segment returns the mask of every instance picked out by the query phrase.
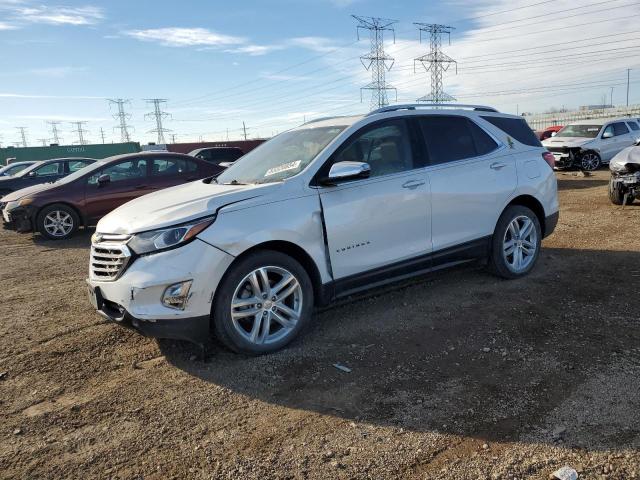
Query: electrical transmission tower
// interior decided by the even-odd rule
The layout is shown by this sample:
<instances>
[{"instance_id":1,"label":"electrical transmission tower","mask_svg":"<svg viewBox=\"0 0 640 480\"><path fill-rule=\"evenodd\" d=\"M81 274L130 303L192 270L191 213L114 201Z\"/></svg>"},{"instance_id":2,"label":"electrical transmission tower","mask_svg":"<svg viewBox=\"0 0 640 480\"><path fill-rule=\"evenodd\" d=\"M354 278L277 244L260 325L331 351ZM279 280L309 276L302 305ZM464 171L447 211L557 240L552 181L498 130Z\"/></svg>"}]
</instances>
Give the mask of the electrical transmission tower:
<instances>
[{"instance_id":1,"label":"electrical transmission tower","mask_svg":"<svg viewBox=\"0 0 640 480\"><path fill-rule=\"evenodd\" d=\"M151 118L151 117L155 118L156 128L149 131L148 133L157 133L157 144L164 144L166 143L164 135L165 132L169 132L172 130L167 129L162 126L162 122L163 118L171 117L170 114L161 110L161 104L168 101L165 99L159 99L146 99L145 101L150 104L154 105L154 111L149 113L145 114L144 119Z\"/></svg>"},{"instance_id":2,"label":"electrical transmission tower","mask_svg":"<svg viewBox=\"0 0 640 480\"><path fill-rule=\"evenodd\" d=\"M105 144L105 135L104 131L102 127L100 127L100 135L102 140L102 144Z\"/></svg>"},{"instance_id":3,"label":"electrical transmission tower","mask_svg":"<svg viewBox=\"0 0 640 480\"><path fill-rule=\"evenodd\" d=\"M47 121L46 123L50 125L51 127L51 132L54 144L60 144L62 140L62 137L60 137L57 126L62 122L59 121Z\"/></svg>"},{"instance_id":4,"label":"electrical transmission tower","mask_svg":"<svg viewBox=\"0 0 640 480\"><path fill-rule=\"evenodd\" d=\"M134 128L126 124L127 120L131 118L131 114L125 113L124 108L125 103L130 105L130 100L118 98L119 99L108 99L109 104L110 108L112 104L117 105L117 113L113 114L113 118L119 121L119 125L113 128L120 130L121 142L130 142L129 128L130 129Z\"/></svg>"},{"instance_id":5,"label":"electrical transmission tower","mask_svg":"<svg viewBox=\"0 0 640 480\"><path fill-rule=\"evenodd\" d=\"M425 70L431 73L431 93L416 100L420 102L442 103L456 99L444 92L443 85L443 72L447 71L453 63L456 67L457 74L457 62L442 52L442 36L445 34L449 36L449 44L450 42L450 34L453 27L437 24L414 23L418 26L420 34L420 42L422 42L422 36L423 32L429 35L430 45L430 53L414 59L414 72L416 62L421 63Z\"/></svg>"},{"instance_id":6,"label":"electrical transmission tower","mask_svg":"<svg viewBox=\"0 0 640 480\"><path fill-rule=\"evenodd\" d=\"M84 138L84 134L89 132L82 127L88 122L84 121L78 121L76 122L71 122L72 125L75 125L76 129L73 131L78 134L78 139L77 143L80 145L85 145L89 142Z\"/></svg>"},{"instance_id":7,"label":"electrical transmission tower","mask_svg":"<svg viewBox=\"0 0 640 480\"><path fill-rule=\"evenodd\" d=\"M46 138L41 138L37 140L40 141L43 147L46 147L48 144L48 139Z\"/></svg>"},{"instance_id":8,"label":"electrical transmission tower","mask_svg":"<svg viewBox=\"0 0 640 480\"><path fill-rule=\"evenodd\" d=\"M14 127L19 130L21 134L21 146L26 148L27 147L26 132L27 127Z\"/></svg>"},{"instance_id":9,"label":"electrical transmission tower","mask_svg":"<svg viewBox=\"0 0 640 480\"><path fill-rule=\"evenodd\" d=\"M359 34L361 29L369 30L371 45L371 50L369 54L361 56L361 61L366 70L372 72L372 82L361 88L361 102L362 100L362 90L371 90L372 94L370 106L372 110L388 105L387 90L395 90L397 100L397 91L393 86L386 82L386 72L390 70L395 60L384 52L384 31L389 31L393 33L395 44L395 32L392 25L398 21L373 17L362 17L353 15L351 16L359 22L357 26L357 32L358 40L360 39Z\"/></svg>"}]
</instances>

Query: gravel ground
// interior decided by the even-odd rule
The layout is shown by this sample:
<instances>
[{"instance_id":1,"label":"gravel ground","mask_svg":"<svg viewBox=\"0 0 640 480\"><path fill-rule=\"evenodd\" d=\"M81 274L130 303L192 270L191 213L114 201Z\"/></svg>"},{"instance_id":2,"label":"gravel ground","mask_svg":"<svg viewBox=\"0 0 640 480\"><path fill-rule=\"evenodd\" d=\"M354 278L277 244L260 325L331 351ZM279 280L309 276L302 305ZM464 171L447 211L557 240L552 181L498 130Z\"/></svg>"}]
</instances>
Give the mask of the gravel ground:
<instances>
[{"instance_id":1,"label":"gravel ground","mask_svg":"<svg viewBox=\"0 0 640 480\"><path fill-rule=\"evenodd\" d=\"M608 203L606 170L586 178L560 173L561 220L555 233L545 241L540 263L528 278L516 281L501 281L476 266L442 272L380 290L320 312L305 337L283 352L258 358L240 357L214 345L203 361L194 347L184 343L150 340L102 320L91 309L85 297L89 236L88 232L62 243L45 242L38 237L0 230L0 277L3 295L0 304L0 478L219 478L242 479L291 478L451 479L544 478L564 464L577 469L581 478L640 479L640 343L638 291L640 271L640 201L621 209ZM352 369L347 373L332 366L337 363Z\"/></svg>"}]
</instances>

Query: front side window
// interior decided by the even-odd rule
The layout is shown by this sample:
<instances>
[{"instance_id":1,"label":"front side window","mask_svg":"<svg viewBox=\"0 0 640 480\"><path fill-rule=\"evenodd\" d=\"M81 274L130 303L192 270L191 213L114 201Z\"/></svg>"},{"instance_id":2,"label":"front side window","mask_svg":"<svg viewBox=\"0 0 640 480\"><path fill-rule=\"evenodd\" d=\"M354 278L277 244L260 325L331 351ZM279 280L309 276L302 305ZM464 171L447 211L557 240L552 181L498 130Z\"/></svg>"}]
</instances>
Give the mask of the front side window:
<instances>
[{"instance_id":1,"label":"front side window","mask_svg":"<svg viewBox=\"0 0 640 480\"><path fill-rule=\"evenodd\" d=\"M134 159L108 166L92 175L88 178L88 183L93 185L97 184L98 178L102 175L109 175L111 183L115 182L141 178L146 176L147 166L147 159Z\"/></svg>"},{"instance_id":2,"label":"front side window","mask_svg":"<svg viewBox=\"0 0 640 480\"><path fill-rule=\"evenodd\" d=\"M298 129L282 133L264 143L241 158L216 178L217 183L224 184L249 184L270 183L282 181L299 173L311 163L316 157L338 134L344 130L345 126L332 126L328 127L315 127Z\"/></svg>"},{"instance_id":3,"label":"front side window","mask_svg":"<svg viewBox=\"0 0 640 480\"><path fill-rule=\"evenodd\" d=\"M33 170L36 177L41 177L54 176L62 173L62 162L54 162L47 164Z\"/></svg>"},{"instance_id":4,"label":"front side window","mask_svg":"<svg viewBox=\"0 0 640 480\"><path fill-rule=\"evenodd\" d=\"M465 117L433 115L420 118L419 122L427 148L429 158L432 164L439 164L476 157L488 153L498 146L491 138L487 139L480 135L487 135ZM473 126L481 132L476 131L474 135ZM480 144L478 149L475 136ZM493 146L488 140L493 142Z\"/></svg>"},{"instance_id":5,"label":"front side window","mask_svg":"<svg viewBox=\"0 0 640 480\"><path fill-rule=\"evenodd\" d=\"M618 122L613 124L612 123L614 137L615 136L623 135L629 133L629 130L624 122Z\"/></svg>"},{"instance_id":6,"label":"front side window","mask_svg":"<svg viewBox=\"0 0 640 480\"><path fill-rule=\"evenodd\" d=\"M362 134L351 139L348 143L335 157L332 163L351 161L368 163L370 167L370 177L381 176L410 170L414 168L413 159L409 141L407 127L405 122L396 120L368 129Z\"/></svg>"}]
</instances>

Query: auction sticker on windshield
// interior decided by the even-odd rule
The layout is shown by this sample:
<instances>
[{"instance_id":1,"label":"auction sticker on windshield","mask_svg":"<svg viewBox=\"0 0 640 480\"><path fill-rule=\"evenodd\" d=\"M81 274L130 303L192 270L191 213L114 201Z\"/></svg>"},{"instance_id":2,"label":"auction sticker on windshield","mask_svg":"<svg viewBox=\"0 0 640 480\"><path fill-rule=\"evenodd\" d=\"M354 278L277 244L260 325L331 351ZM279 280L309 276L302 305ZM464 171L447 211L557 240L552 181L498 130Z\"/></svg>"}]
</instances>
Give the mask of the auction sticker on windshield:
<instances>
[{"instance_id":1,"label":"auction sticker on windshield","mask_svg":"<svg viewBox=\"0 0 640 480\"><path fill-rule=\"evenodd\" d=\"M301 160L291 162L287 163L271 168L266 171L264 175L265 177L277 174L286 171L292 170L296 170L301 164Z\"/></svg>"}]
</instances>

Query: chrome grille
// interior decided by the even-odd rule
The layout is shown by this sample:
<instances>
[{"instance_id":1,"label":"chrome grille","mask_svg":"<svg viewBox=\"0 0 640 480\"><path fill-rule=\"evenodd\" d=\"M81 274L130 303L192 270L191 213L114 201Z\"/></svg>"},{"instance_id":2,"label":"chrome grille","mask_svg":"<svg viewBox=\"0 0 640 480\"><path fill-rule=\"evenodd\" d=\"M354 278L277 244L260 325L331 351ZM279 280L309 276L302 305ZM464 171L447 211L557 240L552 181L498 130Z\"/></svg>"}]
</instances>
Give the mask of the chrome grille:
<instances>
[{"instance_id":1,"label":"chrome grille","mask_svg":"<svg viewBox=\"0 0 640 480\"><path fill-rule=\"evenodd\" d=\"M103 235L101 243L94 243L91 248L90 271L90 275L93 280L102 281L111 281L115 280L122 274L128 263L131 257L130 251L124 242L120 240L115 242L107 240L108 235Z\"/></svg>"}]
</instances>

